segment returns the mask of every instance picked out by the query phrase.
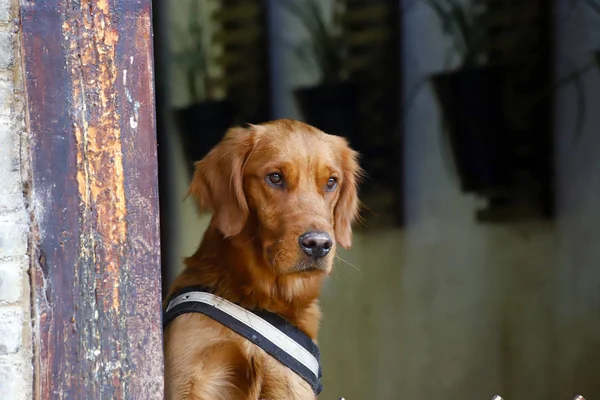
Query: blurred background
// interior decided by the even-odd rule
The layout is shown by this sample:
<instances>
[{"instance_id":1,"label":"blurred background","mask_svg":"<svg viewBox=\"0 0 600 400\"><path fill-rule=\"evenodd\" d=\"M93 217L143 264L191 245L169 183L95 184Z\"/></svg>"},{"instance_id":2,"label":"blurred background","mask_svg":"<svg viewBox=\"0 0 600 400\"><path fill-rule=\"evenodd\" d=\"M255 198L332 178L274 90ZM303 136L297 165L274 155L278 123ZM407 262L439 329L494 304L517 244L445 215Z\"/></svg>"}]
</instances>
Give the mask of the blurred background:
<instances>
[{"instance_id":1,"label":"blurred background","mask_svg":"<svg viewBox=\"0 0 600 400\"><path fill-rule=\"evenodd\" d=\"M324 375L323 399L489 399L496 393L507 399L570 399L579 393L590 399L600 397L600 157L600 0L181 0L154 2L154 20L164 289L182 269L182 259L196 249L211 216L199 216L191 199L184 200L194 161L203 157L231 125L287 117L305 121L329 133L345 136L362 155L368 178L361 191L366 223L356 229L353 249L342 256L322 293L324 315L320 337Z\"/></svg>"}]
</instances>

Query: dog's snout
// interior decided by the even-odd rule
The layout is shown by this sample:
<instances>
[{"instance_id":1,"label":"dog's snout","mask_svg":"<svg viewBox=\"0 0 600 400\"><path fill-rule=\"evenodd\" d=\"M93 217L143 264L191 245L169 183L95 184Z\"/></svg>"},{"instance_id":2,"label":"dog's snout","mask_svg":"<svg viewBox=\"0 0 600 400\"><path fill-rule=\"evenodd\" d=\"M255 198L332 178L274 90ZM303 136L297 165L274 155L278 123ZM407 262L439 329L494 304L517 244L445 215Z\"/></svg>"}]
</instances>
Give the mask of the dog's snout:
<instances>
[{"instance_id":1,"label":"dog's snout","mask_svg":"<svg viewBox=\"0 0 600 400\"><path fill-rule=\"evenodd\" d=\"M330 235L324 232L308 232L300 236L299 241L300 246L303 251L308 255L315 258L319 258L323 257L327 255L331 249L333 245L333 241Z\"/></svg>"}]
</instances>

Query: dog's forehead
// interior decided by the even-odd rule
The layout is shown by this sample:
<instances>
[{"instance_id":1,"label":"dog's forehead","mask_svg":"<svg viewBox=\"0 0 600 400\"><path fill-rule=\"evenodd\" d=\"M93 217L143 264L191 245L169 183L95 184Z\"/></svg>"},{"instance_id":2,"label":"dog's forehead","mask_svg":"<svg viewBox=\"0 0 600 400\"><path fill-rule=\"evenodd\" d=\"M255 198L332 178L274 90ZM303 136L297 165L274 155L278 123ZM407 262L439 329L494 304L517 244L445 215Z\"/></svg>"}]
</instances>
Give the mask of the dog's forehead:
<instances>
[{"instance_id":1,"label":"dog's forehead","mask_svg":"<svg viewBox=\"0 0 600 400\"><path fill-rule=\"evenodd\" d=\"M293 129L278 129L274 127L266 129L259 133L256 145L256 153L264 157L265 161L304 164L308 163L312 164L314 161L331 164L336 163L339 159L339 151L335 144L335 138L311 127L300 126Z\"/></svg>"}]
</instances>

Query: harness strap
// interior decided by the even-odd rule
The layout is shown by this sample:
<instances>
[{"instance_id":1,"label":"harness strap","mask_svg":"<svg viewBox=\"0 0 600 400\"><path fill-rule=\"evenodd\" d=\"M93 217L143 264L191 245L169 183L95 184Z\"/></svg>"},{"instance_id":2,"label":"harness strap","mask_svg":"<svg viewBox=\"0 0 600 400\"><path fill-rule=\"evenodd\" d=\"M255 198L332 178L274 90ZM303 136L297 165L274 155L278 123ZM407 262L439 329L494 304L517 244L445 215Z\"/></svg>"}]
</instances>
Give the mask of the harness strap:
<instances>
[{"instance_id":1,"label":"harness strap","mask_svg":"<svg viewBox=\"0 0 600 400\"><path fill-rule=\"evenodd\" d=\"M163 328L180 315L187 313L201 313L224 325L253 343L293 371L307 382L312 388L317 396L322 390L320 359L319 349L312 339L279 315L265 311L247 310L234 303L213 294L205 288L194 287L184 289L175 294L168 304L163 317Z\"/></svg>"}]
</instances>

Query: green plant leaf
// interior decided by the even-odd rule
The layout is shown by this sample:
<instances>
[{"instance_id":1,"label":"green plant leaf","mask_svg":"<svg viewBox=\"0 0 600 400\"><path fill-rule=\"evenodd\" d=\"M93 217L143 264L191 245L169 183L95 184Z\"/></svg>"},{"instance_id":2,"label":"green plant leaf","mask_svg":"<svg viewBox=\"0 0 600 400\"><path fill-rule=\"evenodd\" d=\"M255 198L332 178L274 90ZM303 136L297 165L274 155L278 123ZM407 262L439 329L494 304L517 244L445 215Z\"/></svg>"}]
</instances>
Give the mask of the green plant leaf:
<instances>
[{"instance_id":1,"label":"green plant leaf","mask_svg":"<svg viewBox=\"0 0 600 400\"><path fill-rule=\"evenodd\" d=\"M470 65L474 63L475 54L473 53L472 38L472 34L464 8L461 6L453 6L451 13L455 22L456 30L456 34L460 41L460 47L458 51L462 52L463 58L463 64Z\"/></svg>"},{"instance_id":2,"label":"green plant leaf","mask_svg":"<svg viewBox=\"0 0 600 400\"><path fill-rule=\"evenodd\" d=\"M445 9L439 1L435 0L425 0L425 3L435 12L439 19L441 23L442 31L446 34L451 34L452 30L452 26L453 20L450 12Z\"/></svg>"},{"instance_id":3,"label":"green plant leaf","mask_svg":"<svg viewBox=\"0 0 600 400\"><path fill-rule=\"evenodd\" d=\"M199 18L201 13L199 0L191 0L186 3L187 18L185 26L174 25L172 29L178 42L176 46L178 50L173 52L172 56L175 64L181 71L186 80L189 98L194 102L202 101L206 94L206 90L208 83L208 54L204 45L204 30Z\"/></svg>"},{"instance_id":4,"label":"green plant leaf","mask_svg":"<svg viewBox=\"0 0 600 400\"><path fill-rule=\"evenodd\" d=\"M322 81L336 81L341 78L343 65L343 45L334 36L330 31L327 26L322 9L318 0L310 0L303 2L302 6L295 0L280 0L279 4L302 24L308 32L310 38L308 43L305 48L310 50L312 54L312 59L319 70ZM294 53L298 54L297 49Z\"/></svg>"},{"instance_id":5,"label":"green plant leaf","mask_svg":"<svg viewBox=\"0 0 600 400\"><path fill-rule=\"evenodd\" d=\"M454 50L460 54L462 67L474 63L476 55L474 51L473 38L473 29L469 22L467 10L467 7L456 0L424 0L425 4L429 6L434 11L441 23L442 32L452 39Z\"/></svg>"}]
</instances>

